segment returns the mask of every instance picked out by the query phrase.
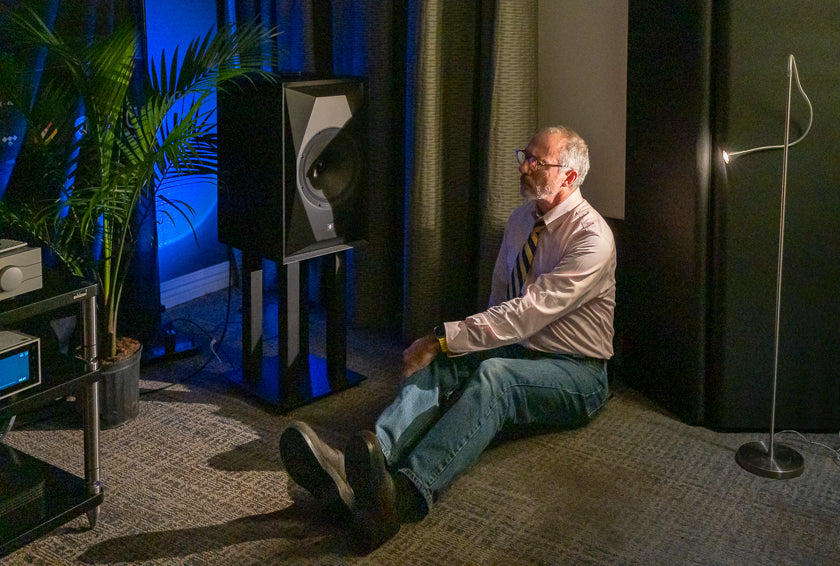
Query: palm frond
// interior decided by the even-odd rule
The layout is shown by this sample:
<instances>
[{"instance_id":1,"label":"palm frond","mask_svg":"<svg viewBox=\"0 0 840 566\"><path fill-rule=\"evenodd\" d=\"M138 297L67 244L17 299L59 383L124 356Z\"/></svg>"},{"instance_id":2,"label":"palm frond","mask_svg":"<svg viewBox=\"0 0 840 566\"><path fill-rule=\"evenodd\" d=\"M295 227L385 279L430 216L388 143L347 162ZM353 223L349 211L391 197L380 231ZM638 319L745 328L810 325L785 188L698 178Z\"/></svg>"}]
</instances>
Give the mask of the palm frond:
<instances>
[{"instance_id":1,"label":"palm frond","mask_svg":"<svg viewBox=\"0 0 840 566\"><path fill-rule=\"evenodd\" d=\"M150 77L146 84L153 93L164 93L174 96L183 96L189 93L206 92L212 90L217 84L245 74L257 74L269 78L276 59L265 47L276 34L257 24L239 25L235 30L227 25L215 32L212 30L203 36L190 42L182 58L175 52L168 64L164 53L158 65L152 57Z\"/></svg>"},{"instance_id":2,"label":"palm frond","mask_svg":"<svg viewBox=\"0 0 840 566\"><path fill-rule=\"evenodd\" d=\"M111 34L88 43L56 35L33 11L7 14L17 36L24 38L9 55L0 55L0 100L10 101L30 125L26 155L35 176L37 166L45 164L40 185L64 190L64 198L36 202L11 212L4 204L0 209L0 217L16 222L50 247L77 272L96 268L108 314L104 317L111 343L117 328L118 305L137 236L131 224L147 197L159 201L162 214L174 222L186 222L194 234L192 206L166 192L176 183L212 177L217 169L214 111L204 107L204 102L229 80L254 73L270 80L274 61L266 47L274 33L255 24L213 31L191 42L183 51L176 48L169 58L165 52L147 68L135 69L136 31L129 26L119 27ZM36 94L26 79L28 57L34 48L46 48L50 66ZM94 258L88 249L93 241L102 241L102 257ZM132 83L134 73L142 73L142 89L135 98Z\"/></svg>"}]
</instances>

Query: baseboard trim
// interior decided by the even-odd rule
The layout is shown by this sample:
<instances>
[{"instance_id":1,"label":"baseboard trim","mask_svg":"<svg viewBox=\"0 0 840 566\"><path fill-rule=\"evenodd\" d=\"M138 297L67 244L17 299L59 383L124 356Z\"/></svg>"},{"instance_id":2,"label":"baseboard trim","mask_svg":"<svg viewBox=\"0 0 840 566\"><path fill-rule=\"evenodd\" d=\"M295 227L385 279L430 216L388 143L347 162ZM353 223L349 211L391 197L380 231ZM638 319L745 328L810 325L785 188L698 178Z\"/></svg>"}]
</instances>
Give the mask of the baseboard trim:
<instances>
[{"instance_id":1,"label":"baseboard trim","mask_svg":"<svg viewBox=\"0 0 840 566\"><path fill-rule=\"evenodd\" d=\"M161 304L167 309L221 289L227 288L229 281L229 262L222 262L161 283Z\"/></svg>"}]
</instances>

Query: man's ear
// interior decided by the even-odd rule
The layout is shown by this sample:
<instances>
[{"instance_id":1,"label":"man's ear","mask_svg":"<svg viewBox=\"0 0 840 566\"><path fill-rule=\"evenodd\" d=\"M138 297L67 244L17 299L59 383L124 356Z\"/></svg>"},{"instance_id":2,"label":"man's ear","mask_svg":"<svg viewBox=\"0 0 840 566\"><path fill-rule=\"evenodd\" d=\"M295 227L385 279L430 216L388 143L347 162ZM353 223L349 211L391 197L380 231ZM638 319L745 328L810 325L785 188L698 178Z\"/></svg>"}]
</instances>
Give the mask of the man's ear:
<instances>
[{"instance_id":1,"label":"man's ear","mask_svg":"<svg viewBox=\"0 0 840 566\"><path fill-rule=\"evenodd\" d=\"M564 184L570 185L574 183L578 176L577 172L574 170L570 170L566 175L565 179Z\"/></svg>"}]
</instances>

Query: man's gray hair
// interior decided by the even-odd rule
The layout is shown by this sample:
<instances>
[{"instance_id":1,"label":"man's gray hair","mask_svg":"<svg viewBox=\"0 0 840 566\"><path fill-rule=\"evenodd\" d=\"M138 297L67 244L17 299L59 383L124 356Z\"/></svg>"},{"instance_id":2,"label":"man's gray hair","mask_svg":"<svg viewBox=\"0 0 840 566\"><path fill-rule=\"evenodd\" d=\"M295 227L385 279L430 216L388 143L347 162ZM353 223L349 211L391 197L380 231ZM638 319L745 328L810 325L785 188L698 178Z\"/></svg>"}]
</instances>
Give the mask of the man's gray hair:
<instances>
[{"instance_id":1,"label":"man's gray hair","mask_svg":"<svg viewBox=\"0 0 840 566\"><path fill-rule=\"evenodd\" d=\"M559 135L566 139L566 144L563 152L553 157L576 171L578 175L574 183L574 187L580 187L588 173L590 166L588 146L581 136L576 132L564 126L554 126L545 128L541 132L553 135Z\"/></svg>"}]
</instances>

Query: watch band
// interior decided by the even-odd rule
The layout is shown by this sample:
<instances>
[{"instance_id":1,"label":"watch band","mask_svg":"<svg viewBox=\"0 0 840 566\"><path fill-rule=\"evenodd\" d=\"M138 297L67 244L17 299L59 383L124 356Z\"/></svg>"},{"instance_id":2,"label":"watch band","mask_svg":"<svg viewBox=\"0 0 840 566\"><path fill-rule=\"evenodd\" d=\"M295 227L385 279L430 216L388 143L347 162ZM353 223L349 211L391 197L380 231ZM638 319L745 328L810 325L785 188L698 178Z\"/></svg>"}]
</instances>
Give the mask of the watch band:
<instances>
[{"instance_id":1,"label":"watch band","mask_svg":"<svg viewBox=\"0 0 840 566\"><path fill-rule=\"evenodd\" d=\"M442 352L448 354L449 350L447 345L445 329L444 325L441 324L434 327L434 334L440 346Z\"/></svg>"}]
</instances>

